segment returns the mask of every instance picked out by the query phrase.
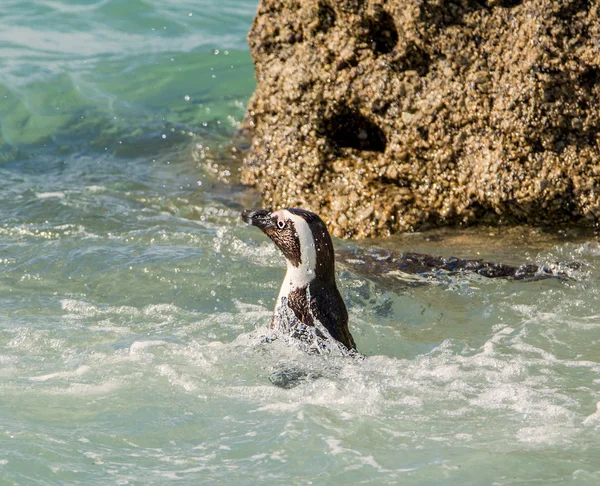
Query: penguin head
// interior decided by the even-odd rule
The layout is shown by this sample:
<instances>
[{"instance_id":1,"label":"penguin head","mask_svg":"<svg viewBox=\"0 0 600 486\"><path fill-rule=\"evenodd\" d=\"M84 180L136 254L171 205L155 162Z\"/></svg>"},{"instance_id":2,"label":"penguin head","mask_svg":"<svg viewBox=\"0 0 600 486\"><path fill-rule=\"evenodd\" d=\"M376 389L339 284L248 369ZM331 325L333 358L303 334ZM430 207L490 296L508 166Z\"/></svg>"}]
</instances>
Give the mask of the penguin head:
<instances>
[{"instance_id":1,"label":"penguin head","mask_svg":"<svg viewBox=\"0 0 600 486\"><path fill-rule=\"evenodd\" d=\"M275 211L265 210L243 210L242 219L247 223L257 227L267 235L284 254L289 268L302 268L308 275L310 280L316 276L326 279L334 278L334 254L332 241L325 224L316 214L306 210L295 208L288 208Z\"/></svg>"}]
</instances>

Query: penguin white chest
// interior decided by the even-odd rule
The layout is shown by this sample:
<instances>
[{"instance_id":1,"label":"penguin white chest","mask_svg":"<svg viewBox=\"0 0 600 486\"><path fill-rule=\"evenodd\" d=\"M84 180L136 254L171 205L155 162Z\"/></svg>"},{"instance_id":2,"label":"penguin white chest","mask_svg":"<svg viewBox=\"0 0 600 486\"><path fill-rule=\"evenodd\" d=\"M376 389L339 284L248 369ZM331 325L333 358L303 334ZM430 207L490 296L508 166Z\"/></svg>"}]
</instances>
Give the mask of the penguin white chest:
<instances>
[{"instance_id":1,"label":"penguin white chest","mask_svg":"<svg viewBox=\"0 0 600 486\"><path fill-rule=\"evenodd\" d=\"M310 283L315 277L317 258L314 238L311 229L304 219L287 211L283 210L282 217L286 217L294 223L299 243L300 253L300 262L287 260L286 258L287 269L276 303L275 310L279 307L284 297L289 298L290 294L300 288L307 288Z\"/></svg>"}]
</instances>

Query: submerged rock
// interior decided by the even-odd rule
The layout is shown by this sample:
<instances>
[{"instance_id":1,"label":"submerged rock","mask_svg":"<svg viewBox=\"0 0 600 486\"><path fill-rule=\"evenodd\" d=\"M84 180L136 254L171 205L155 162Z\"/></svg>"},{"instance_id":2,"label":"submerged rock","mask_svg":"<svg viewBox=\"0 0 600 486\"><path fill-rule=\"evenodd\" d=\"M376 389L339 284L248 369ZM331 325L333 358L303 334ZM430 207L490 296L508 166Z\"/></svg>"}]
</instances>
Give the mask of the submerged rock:
<instances>
[{"instance_id":1,"label":"submerged rock","mask_svg":"<svg viewBox=\"0 0 600 486\"><path fill-rule=\"evenodd\" d=\"M382 235L431 225L519 222L539 224L573 221L597 223L600 216L600 9L596 0L262 0L249 36L258 84L244 123L253 130L253 142L242 172L243 182L258 186L267 207L302 207L319 212L336 236L359 237Z\"/></svg>"},{"instance_id":2,"label":"submerged rock","mask_svg":"<svg viewBox=\"0 0 600 486\"><path fill-rule=\"evenodd\" d=\"M274 386L286 389L291 389L303 383L314 381L320 377L320 374L292 365L294 364L284 364L269 375L269 379Z\"/></svg>"}]
</instances>

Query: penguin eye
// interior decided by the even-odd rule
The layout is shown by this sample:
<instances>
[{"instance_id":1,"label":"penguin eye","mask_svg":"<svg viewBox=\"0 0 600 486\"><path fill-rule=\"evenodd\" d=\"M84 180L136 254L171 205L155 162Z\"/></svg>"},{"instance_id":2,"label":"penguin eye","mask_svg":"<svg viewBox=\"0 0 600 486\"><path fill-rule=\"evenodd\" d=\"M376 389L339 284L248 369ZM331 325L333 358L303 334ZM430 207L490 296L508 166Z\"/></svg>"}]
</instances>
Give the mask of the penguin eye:
<instances>
[{"instance_id":1,"label":"penguin eye","mask_svg":"<svg viewBox=\"0 0 600 486\"><path fill-rule=\"evenodd\" d=\"M278 220L277 222L277 226L281 231L285 226L285 221L281 220Z\"/></svg>"}]
</instances>

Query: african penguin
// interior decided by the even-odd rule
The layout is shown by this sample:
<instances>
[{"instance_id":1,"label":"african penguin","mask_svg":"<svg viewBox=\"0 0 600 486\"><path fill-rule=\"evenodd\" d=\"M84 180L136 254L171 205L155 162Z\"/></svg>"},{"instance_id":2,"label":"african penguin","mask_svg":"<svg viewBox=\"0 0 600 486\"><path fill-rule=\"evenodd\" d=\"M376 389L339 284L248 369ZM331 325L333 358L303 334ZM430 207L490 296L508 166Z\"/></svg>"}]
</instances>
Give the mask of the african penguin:
<instances>
[{"instance_id":1,"label":"african penguin","mask_svg":"<svg viewBox=\"0 0 600 486\"><path fill-rule=\"evenodd\" d=\"M276 303L271 327L297 334L302 328L314 331L321 338L326 339L330 336L351 352L357 349L348 327L348 314L343 300L337 287L335 276L335 260L333 244L325 224L315 213L296 208L289 208L272 212L268 210L244 210L241 216L245 222L257 227L270 238L282 252L286 260L287 270ZM295 323L290 324L290 314Z\"/></svg>"}]
</instances>

